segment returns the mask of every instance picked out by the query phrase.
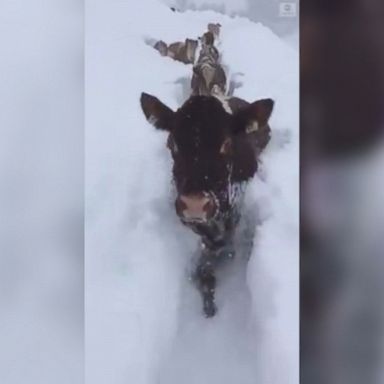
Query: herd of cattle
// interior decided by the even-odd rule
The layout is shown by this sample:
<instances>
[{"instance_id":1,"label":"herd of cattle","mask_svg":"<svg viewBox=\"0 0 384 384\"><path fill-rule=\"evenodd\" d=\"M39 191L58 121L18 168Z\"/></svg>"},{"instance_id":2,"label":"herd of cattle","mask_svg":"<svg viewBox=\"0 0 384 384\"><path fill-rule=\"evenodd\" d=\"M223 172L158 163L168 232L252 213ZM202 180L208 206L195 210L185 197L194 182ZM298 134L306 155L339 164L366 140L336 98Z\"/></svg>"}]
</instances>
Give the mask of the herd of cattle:
<instances>
[{"instance_id":1,"label":"herd of cattle","mask_svg":"<svg viewBox=\"0 0 384 384\"><path fill-rule=\"evenodd\" d=\"M215 272L223 260L234 257L236 253L233 243L236 228L240 219L246 185L257 172L259 155L269 142L271 130L268 123L275 102L269 98L250 103L237 97L229 96L227 90L227 79L216 44L220 37L220 24L209 23L207 32L197 40L189 39L167 45L164 41L157 41L153 46L162 55L193 66L190 98L175 112L155 97L143 92L141 96L141 106L147 120L158 129L168 132L167 145L173 157L173 179L176 189L175 210L182 223L199 235L201 239L201 254L197 264L194 279L202 296L204 314L208 317L215 316L217 309L215 302L216 278Z\"/></svg>"}]
</instances>

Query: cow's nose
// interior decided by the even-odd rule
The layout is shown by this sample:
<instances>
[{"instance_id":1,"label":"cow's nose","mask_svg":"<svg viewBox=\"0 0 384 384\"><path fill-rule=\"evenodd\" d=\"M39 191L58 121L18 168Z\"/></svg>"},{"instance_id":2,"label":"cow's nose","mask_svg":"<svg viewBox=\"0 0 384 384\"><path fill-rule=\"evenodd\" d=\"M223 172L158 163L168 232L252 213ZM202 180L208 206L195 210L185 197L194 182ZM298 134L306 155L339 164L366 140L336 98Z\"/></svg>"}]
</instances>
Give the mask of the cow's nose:
<instances>
[{"instance_id":1,"label":"cow's nose","mask_svg":"<svg viewBox=\"0 0 384 384\"><path fill-rule=\"evenodd\" d=\"M217 206L214 199L210 195L206 194L194 194L192 195L181 195L177 198L176 203L176 210L178 215L182 218L188 220L199 220L203 221L208 220L213 217L217 210Z\"/></svg>"}]
</instances>

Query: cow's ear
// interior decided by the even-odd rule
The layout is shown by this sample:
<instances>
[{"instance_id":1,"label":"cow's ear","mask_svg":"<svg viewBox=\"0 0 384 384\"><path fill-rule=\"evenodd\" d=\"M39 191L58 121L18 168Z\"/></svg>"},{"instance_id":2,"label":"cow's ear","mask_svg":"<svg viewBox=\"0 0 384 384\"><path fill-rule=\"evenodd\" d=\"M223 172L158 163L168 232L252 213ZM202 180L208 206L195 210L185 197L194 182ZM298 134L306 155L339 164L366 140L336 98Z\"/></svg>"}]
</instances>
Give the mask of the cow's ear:
<instances>
[{"instance_id":1,"label":"cow's ear","mask_svg":"<svg viewBox=\"0 0 384 384\"><path fill-rule=\"evenodd\" d=\"M233 130L235 134L244 132L249 133L257 131L260 127L264 127L268 122L273 110L274 105L274 101L271 99L263 99L252 103L236 112L233 117L234 117L234 123Z\"/></svg>"},{"instance_id":2,"label":"cow's ear","mask_svg":"<svg viewBox=\"0 0 384 384\"><path fill-rule=\"evenodd\" d=\"M172 124L174 116L174 111L173 111L154 96L142 92L141 96L140 101L143 112L147 120L158 129L169 131L172 129Z\"/></svg>"}]
</instances>

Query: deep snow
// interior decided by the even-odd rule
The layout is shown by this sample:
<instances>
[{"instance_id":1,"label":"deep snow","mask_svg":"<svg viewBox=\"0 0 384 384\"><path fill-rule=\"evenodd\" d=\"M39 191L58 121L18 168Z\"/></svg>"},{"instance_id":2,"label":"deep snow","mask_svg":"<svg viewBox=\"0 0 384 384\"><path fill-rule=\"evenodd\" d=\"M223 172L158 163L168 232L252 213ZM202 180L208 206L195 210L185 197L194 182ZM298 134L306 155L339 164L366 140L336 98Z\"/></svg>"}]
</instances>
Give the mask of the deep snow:
<instances>
[{"instance_id":1,"label":"deep snow","mask_svg":"<svg viewBox=\"0 0 384 384\"><path fill-rule=\"evenodd\" d=\"M299 316L299 239L298 52L263 26L242 18L231 18L210 11L175 13L156 0L126 1L93 0L87 4L86 35L86 378L94 384L118 384L123 383L146 384L233 384L298 384ZM258 176L249 186L247 197L247 211L253 213L257 224L254 249L248 266L240 260L227 266L218 288L219 315L210 321L201 316L201 304L197 292L187 279L191 261L197 246L197 238L179 223L173 211L171 193L171 159L165 148L166 135L156 130L146 122L140 108L139 97L142 91L154 94L175 110L185 98L185 83L190 78L192 67L162 57L144 42L153 37L169 42L200 36L208 22L217 22L223 24L221 50L224 62L243 84L235 94L250 101L270 96L277 102L271 122L274 137L262 158L262 165Z\"/></svg>"}]
</instances>

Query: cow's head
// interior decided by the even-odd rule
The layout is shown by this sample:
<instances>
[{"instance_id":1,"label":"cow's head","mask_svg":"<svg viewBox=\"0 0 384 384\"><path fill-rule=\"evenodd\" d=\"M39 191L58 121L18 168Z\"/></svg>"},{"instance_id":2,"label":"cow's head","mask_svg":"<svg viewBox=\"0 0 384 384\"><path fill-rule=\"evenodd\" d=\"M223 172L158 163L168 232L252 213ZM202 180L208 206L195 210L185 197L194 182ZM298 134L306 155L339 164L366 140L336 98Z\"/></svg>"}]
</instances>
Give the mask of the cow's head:
<instances>
[{"instance_id":1,"label":"cow's head","mask_svg":"<svg viewBox=\"0 0 384 384\"><path fill-rule=\"evenodd\" d=\"M214 97L206 96L193 96L189 99L175 112L161 102L156 97L143 93L141 97L141 106L148 121L157 128L169 132L168 143L174 161L173 175L177 191L176 210L179 217L184 221L207 221L214 217L220 210L222 201L228 196L231 179L231 173L236 154L233 149L237 135L246 135L247 130L258 125L266 125L273 109L273 101L269 99L256 101L233 115L227 112L220 101Z\"/></svg>"}]
</instances>

